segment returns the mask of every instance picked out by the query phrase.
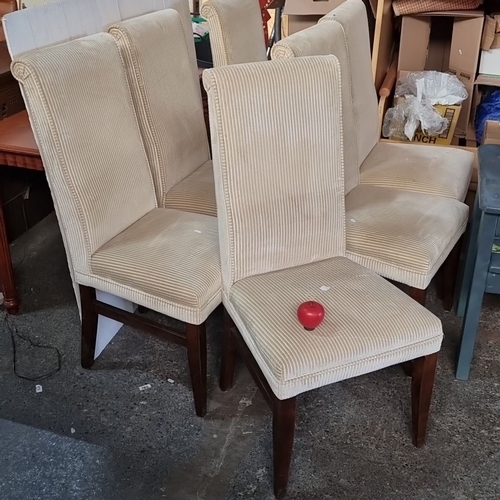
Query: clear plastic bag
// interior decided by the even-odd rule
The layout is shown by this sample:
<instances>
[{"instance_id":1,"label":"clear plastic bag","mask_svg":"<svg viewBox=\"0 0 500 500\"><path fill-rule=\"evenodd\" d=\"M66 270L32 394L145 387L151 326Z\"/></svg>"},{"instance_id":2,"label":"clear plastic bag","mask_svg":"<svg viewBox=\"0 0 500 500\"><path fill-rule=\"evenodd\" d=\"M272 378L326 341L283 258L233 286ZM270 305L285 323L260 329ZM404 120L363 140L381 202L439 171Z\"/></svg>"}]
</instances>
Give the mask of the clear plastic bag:
<instances>
[{"instance_id":1,"label":"clear plastic bag","mask_svg":"<svg viewBox=\"0 0 500 500\"><path fill-rule=\"evenodd\" d=\"M433 106L437 104L446 105L458 105L469 96L465 87L456 76L436 71L409 72L401 77L396 86L395 98L401 101L394 107L388 110L384 118L382 133L386 137L406 139L412 140L416 131L420 127L423 133L429 136L437 136L445 132L449 125L449 121L438 113Z\"/></svg>"},{"instance_id":2,"label":"clear plastic bag","mask_svg":"<svg viewBox=\"0 0 500 500\"><path fill-rule=\"evenodd\" d=\"M457 105L463 102L468 96L467 90L463 84L455 75L436 71L424 71L420 72L413 72L403 75L397 83L395 97L401 97L410 95L416 96L421 103L428 103L432 105L438 104L447 105Z\"/></svg>"},{"instance_id":3,"label":"clear plastic bag","mask_svg":"<svg viewBox=\"0 0 500 500\"><path fill-rule=\"evenodd\" d=\"M443 117L430 105L419 102L417 97L409 95L400 103L387 111L384 119L382 132L385 137L407 139L412 140L417 129L420 127L423 133L429 136L436 136L442 134L449 127L449 120Z\"/></svg>"}]
</instances>

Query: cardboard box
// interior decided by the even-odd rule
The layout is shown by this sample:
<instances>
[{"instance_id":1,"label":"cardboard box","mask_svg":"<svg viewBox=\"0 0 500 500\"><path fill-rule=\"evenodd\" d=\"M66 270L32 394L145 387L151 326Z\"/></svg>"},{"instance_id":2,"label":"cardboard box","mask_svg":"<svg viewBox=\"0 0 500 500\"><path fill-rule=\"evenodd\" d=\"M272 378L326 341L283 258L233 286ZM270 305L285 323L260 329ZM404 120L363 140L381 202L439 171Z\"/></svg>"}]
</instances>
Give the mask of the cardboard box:
<instances>
[{"instance_id":1,"label":"cardboard box","mask_svg":"<svg viewBox=\"0 0 500 500\"><path fill-rule=\"evenodd\" d=\"M302 15L309 16L307 15L323 16L327 14L344 2L346 0L286 0L284 11L283 13L287 15L296 15L300 16Z\"/></svg>"},{"instance_id":2,"label":"cardboard box","mask_svg":"<svg viewBox=\"0 0 500 500\"><path fill-rule=\"evenodd\" d=\"M483 33L481 44L481 53L480 57L479 74L500 75L500 15L485 16L485 19Z\"/></svg>"},{"instance_id":3,"label":"cardboard box","mask_svg":"<svg viewBox=\"0 0 500 500\"><path fill-rule=\"evenodd\" d=\"M436 12L423 15L407 16L402 16L401 38L398 65L398 69L402 71L412 71L433 70L454 73L465 86L469 95L468 99L462 103L462 108L456 128L455 134L461 137L465 136L471 116L471 106L482 35L484 16L482 11L456 11L452 12Z\"/></svg>"},{"instance_id":4,"label":"cardboard box","mask_svg":"<svg viewBox=\"0 0 500 500\"><path fill-rule=\"evenodd\" d=\"M287 0L283 12L287 16L288 22L287 36L307 28L316 24L320 18L327 14L345 1L346 0Z\"/></svg>"},{"instance_id":5,"label":"cardboard box","mask_svg":"<svg viewBox=\"0 0 500 500\"><path fill-rule=\"evenodd\" d=\"M310 27L316 24L322 16L305 16L287 15L287 25L288 27L286 33L287 36Z\"/></svg>"},{"instance_id":6,"label":"cardboard box","mask_svg":"<svg viewBox=\"0 0 500 500\"><path fill-rule=\"evenodd\" d=\"M484 133L481 144L495 144L500 145L500 121L487 120L485 124Z\"/></svg>"},{"instance_id":7,"label":"cardboard box","mask_svg":"<svg viewBox=\"0 0 500 500\"><path fill-rule=\"evenodd\" d=\"M481 43L481 50L487 50L500 48L500 15L497 14L485 16L483 32Z\"/></svg>"},{"instance_id":8,"label":"cardboard box","mask_svg":"<svg viewBox=\"0 0 500 500\"><path fill-rule=\"evenodd\" d=\"M434 105L434 107L439 114L449 120L449 126L447 130L438 136L429 136L423 133L419 127L416 132L411 142L416 142L425 144L440 145L450 145L452 142L454 134L461 110L461 105L454 106L450 105ZM396 104L397 104L403 101L405 97L401 97L396 100ZM394 137L393 139L395 140L406 141L402 138Z\"/></svg>"}]
</instances>

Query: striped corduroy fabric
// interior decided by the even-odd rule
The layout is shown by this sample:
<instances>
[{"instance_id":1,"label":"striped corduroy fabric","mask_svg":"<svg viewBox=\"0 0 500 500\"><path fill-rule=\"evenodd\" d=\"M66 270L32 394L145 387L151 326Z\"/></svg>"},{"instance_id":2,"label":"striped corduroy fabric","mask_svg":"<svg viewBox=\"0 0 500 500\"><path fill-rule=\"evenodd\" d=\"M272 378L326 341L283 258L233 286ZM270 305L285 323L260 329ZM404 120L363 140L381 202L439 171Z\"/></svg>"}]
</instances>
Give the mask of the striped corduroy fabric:
<instances>
[{"instance_id":1,"label":"striped corduroy fabric","mask_svg":"<svg viewBox=\"0 0 500 500\"><path fill-rule=\"evenodd\" d=\"M415 144L400 144L389 142L379 142L368 156L361 167L360 178L360 183L383 187L395 188L410 191L431 194L464 201L467 193L472 173L472 166L475 156L473 152L458 148L437 147Z\"/></svg>"},{"instance_id":2,"label":"striped corduroy fabric","mask_svg":"<svg viewBox=\"0 0 500 500\"><path fill-rule=\"evenodd\" d=\"M200 92L198 75L193 73L192 68L191 53L188 47L180 15L176 10L166 9L128 20L110 27L109 31L115 38L125 63L132 94L154 179L159 206L164 206L169 191L210 159L209 150Z\"/></svg>"},{"instance_id":3,"label":"striped corduroy fabric","mask_svg":"<svg viewBox=\"0 0 500 500\"><path fill-rule=\"evenodd\" d=\"M335 22L319 24L293 34L283 39L273 46L271 56L273 60L286 58L333 54L338 58L342 73L342 110L344 137L344 162L345 194L349 192L359 184L359 169L360 163L358 150L357 129L354 113L355 108L352 93L352 81L345 34L341 25Z\"/></svg>"},{"instance_id":4,"label":"striped corduroy fabric","mask_svg":"<svg viewBox=\"0 0 500 500\"><path fill-rule=\"evenodd\" d=\"M347 255L383 276L419 288L426 287L465 229L467 207L453 200L445 201L425 194L437 194L463 200L466 194L472 170L473 154L450 148L444 149L406 144L397 145L380 143L373 147L376 142L377 105L374 87L372 83L366 10L362 0L348 0L322 19L319 24L284 39L273 48L272 58L305 56L317 53L332 53L338 56L343 71L343 105L345 148L347 231ZM370 185L417 192L407 194L390 189L385 192L377 189L369 190ZM367 189L356 187L361 160L361 182ZM437 217L432 216L433 211L439 212ZM416 231L412 226L418 223Z\"/></svg>"},{"instance_id":5,"label":"striped corduroy fabric","mask_svg":"<svg viewBox=\"0 0 500 500\"><path fill-rule=\"evenodd\" d=\"M114 238L92 255L92 271L97 280L80 276L79 281L90 279L89 283L101 290L115 293L118 289L120 296L177 319L194 324L201 324L221 301L221 278L217 221L214 217L160 208L152 211L125 231Z\"/></svg>"},{"instance_id":6,"label":"striped corduroy fabric","mask_svg":"<svg viewBox=\"0 0 500 500\"><path fill-rule=\"evenodd\" d=\"M217 217L217 212L213 168L211 159L185 179L172 188L168 193L163 207L207 215Z\"/></svg>"},{"instance_id":7,"label":"striped corduroy fabric","mask_svg":"<svg viewBox=\"0 0 500 500\"><path fill-rule=\"evenodd\" d=\"M474 157L472 153L452 148L437 148L421 145L415 149L413 144L399 144L377 143L378 139L376 128L378 121L377 99L372 81L368 26L365 7L361 0L347 0L320 20L319 24L285 38L273 47L272 58L299 57L314 55L333 54L338 57L343 73L342 92L345 142L346 194L359 183L407 190L450 197L463 201L468 189Z\"/></svg>"},{"instance_id":8,"label":"striped corduroy fabric","mask_svg":"<svg viewBox=\"0 0 500 500\"><path fill-rule=\"evenodd\" d=\"M12 72L23 86L30 116L41 153L68 255L68 261L73 264L74 276L77 283L105 291L186 322L201 323L221 301L220 264L216 218L156 208L156 198L152 179L120 54L111 35L102 33L24 55L13 63Z\"/></svg>"},{"instance_id":9,"label":"striped corduroy fabric","mask_svg":"<svg viewBox=\"0 0 500 500\"><path fill-rule=\"evenodd\" d=\"M337 58L333 56L314 57L227 66L204 71L203 80L208 93L219 226L223 282L226 289L245 277L300 265L345 254L345 228L340 70Z\"/></svg>"},{"instance_id":10,"label":"striped corduroy fabric","mask_svg":"<svg viewBox=\"0 0 500 500\"><path fill-rule=\"evenodd\" d=\"M289 269L246 278L234 284L224 302L277 397L285 399L321 386L374 371L439 351L443 335L440 320L401 291L371 271L345 258L340 257ZM312 332L305 331L296 319L297 306L308 300L315 300L324 305L326 312L324 322Z\"/></svg>"},{"instance_id":11,"label":"striped corduroy fabric","mask_svg":"<svg viewBox=\"0 0 500 500\"><path fill-rule=\"evenodd\" d=\"M424 290L466 229L469 211L467 205L453 199L430 195L367 185L360 185L346 196L346 216L347 256L382 276Z\"/></svg>"},{"instance_id":12,"label":"striped corduroy fabric","mask_svg":"<svg viewBox=\"0 0 500 500\"><path fill-rule=\"evenodd\" d=\"M251 62L267 61L265 41L260 8L258 0L208 0L202 5L201 14L208 22L210 30L210 41L214 67Z\"/></svg>"},{"instance_id":13,"label":"striped corduroy fabric","mask_svg":"<svg viewBox=\"0 0 500 500\"><path fill-rule=\"evenodd\" d=\"M153 183L132 103L123 65L114 40L109 34L102 33L24 54L12 63L12 72L23 87L29 114L40 149L61 229L76 273L90 274L90 258L93 252L156 207Z\"/></svg>"},{"instance_id":14,"label":"striped corduroy fabric","mask_svg":"<svg viewBox=\"0 0 500 500\"><path fill-rule=\"evenodd\" d=\"M342 156L341 86L338 60L333 56L315 56L217 68L203 74L209 99L223 279L223 301L276 396L285 399L324 385L437 352L443 339L440 321L423 307L374 273L345 258L344 195ZM315 299L326 306L326 320L313 332L306 332L297 322L296 309L301 302Z\"/></svg>"},{"instance_id":15,"label":"striped corduroy fabric","mask_svg":"<svg viewBox=\"0 0 500 500\"><path fill-rule=\"evenodd\" d=\"M318 23L329 22L338 22L344 30L349 64L349 69L352 87L353 110L356 127L355 133L358 146L358 168L379 140L378 129L378 99L375 87L373 83L373 76L371 66L371 55L367 14L365 5L362 0L347 0L323 18Z\"/></svg>"}]
</instances>

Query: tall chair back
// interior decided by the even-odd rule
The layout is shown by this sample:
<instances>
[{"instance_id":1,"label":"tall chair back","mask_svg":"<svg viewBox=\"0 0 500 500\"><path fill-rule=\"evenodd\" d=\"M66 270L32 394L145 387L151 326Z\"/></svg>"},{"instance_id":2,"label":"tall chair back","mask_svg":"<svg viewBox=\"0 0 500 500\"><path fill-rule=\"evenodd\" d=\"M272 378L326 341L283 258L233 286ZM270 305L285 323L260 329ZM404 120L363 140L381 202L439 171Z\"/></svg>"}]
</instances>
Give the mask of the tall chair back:
<instances>
[{"instance_id":1,"label":"tall chair back","mask_svg":"<svg viewBox=\"0 0 500 500\"><path fill-rule=\"evenodd\" d=\"M194 41L186 42L181 15L176 10L166 9L128 20L111 26L109 31L116 40L124 60L141 131L144 138L147 154L153 173L159 205L164 207L169 190L192 173L210 159L208 140L204 119L198 74L194 75L191 70L190 49Z\"/></svg>"},{"instance_id":2,"label":"tall chair back","mask_svg":"<svg viewBox=\"0 0 500 500\"><path fill-rule=\"evenodd\" d=\"M341 255L345 253L345 230L341 101L340 94L340 68L336 56L325 56L230 66L205 71L204 83L208 93L211 118L214 170L215 175L224 291L228 292L234 283L246 277L292 267Z\"/></svg>"},{"instance_id":3,"label":"tall chair back","mask_svg":"<svg viewBox=\"0 0 500 500\"><path fill-rule=\"evenodd\" d=\"M367 14L362 0L347 0L326 16L316 25L287 37L274 46L272 52L272 59L333 54L338 57L342 70L342 94L345 140L345 177L346 195L359 184L359 171L362 164L378 141L378 103L371 75L371 64Z\"/></svg>"},{"instance_id":4,"label":"tall chair back","mask_svg":"<svg viewBox=\"0 0 500 500\"><path fill-rule=\"evenodd\" d=\"M210 37L214 67L250 62L267 61L266 49L259 0L209 0L202 5L201 13L208 21L210 28Z\"/></svg>"},{"instance_id":5,"label":"tall chair back","mask_svg":"<svg viewBox=\"0 0 500 500\"><path fill-rule=\"evenodd\" d=\"M90 258L97 249L156 207L154 188L125 73L120 55L112 36L104 32L26 54L13 62L12 72L23 88L28 111L34 128L55 206L56 212L77 279L92 274ZM62 66L65 78L60 78Z\"/></svg>"},{"instance_id":6,"label":"tall chair back","mask_svg":"<svg viewBox=\"0 0 500 500\"><path fill-rule=\"evenodd\" d=\"M378 141L378 100L372 73L368 18L365 3L361 0L347 0L321 19L318 24L326 22L338 22L344 30L346 47L348 52L353 101L353 109L356 122L356 135L358 146L360 166Z\"/></svg>"}]
</instances>

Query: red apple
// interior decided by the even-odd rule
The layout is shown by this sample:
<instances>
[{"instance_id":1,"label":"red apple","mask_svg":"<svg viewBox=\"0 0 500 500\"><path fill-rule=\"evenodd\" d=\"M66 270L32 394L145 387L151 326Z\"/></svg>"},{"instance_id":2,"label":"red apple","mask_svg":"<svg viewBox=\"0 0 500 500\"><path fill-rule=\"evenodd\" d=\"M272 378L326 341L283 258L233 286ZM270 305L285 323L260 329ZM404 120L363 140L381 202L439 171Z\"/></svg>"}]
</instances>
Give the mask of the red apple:
<instances>
[{"instance_id":1,"label":"red apple","mask_svg":"<svg viewBox=\"0 0 500 500\"><path fill-rule=\"evenodd\" d=\"M298 308L297 312L297 316L299 321L306 330L311 331L321 324L323 320L325 315L325 311L323 306L319 303L314 301L308 301L301 304Z\"/></svg>"}]
</instances>

